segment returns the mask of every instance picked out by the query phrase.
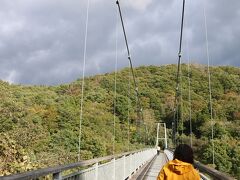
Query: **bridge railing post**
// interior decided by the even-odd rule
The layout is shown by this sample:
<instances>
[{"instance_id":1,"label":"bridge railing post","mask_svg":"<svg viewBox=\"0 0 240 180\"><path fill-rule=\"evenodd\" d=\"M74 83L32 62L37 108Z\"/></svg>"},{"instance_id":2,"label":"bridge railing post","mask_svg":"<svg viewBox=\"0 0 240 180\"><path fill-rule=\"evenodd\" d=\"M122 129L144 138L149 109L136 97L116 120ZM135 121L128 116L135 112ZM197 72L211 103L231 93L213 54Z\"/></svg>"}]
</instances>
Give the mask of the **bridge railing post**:
<instances>
[{"instance_id":1,"label":"bridge railing post","mask_svg":"<svg viewBox=\"0 0 240 180\"><path fill-rule=\"evenodd\" d=\"M61 172L56 172L58 173L54 173L53 176L53 180L62 180Z\"/></svg>"},{"instance_id":2,"label":"bridge railing post","mask_svg":"<svg viewBox=\"0 0 240 180\"><path fill-rule=\"evenodd\" d=\"M126 177L126 156L124 154L123 159L123 179L127 178Z\"/></svg>"},{"instance_id":3,"label":"bridge railing post","mask_svg":"<svg viewBox=\"0 0 240 180\"><path fill-rule=\"evenodd\" d=\"M116 172L115 165L115 158L113 158L112 161L113 167L113 171L112 180L115 180L115 175L116 177L115 173L116 175L115 170Z\"/></svg>"},{"instance_id":4,"label":"bridge railing post","mask_svg":"<svg viewBox=\"0 0 240 180\"><path fill-rule=\"evenodd\" d=\"M131 174L133 170L132 166L133 162L133 158L131 157L134 155L130 154L129 157L130 155L130 174Z\"/></svg>"},{"instance_id":5,"label":"bridge railing post","mask_svg":"<svg viewBox=\"0 0 240 180\"><path fill-rule=\"evenodd\" d=\"M98 161L95 165L95 180L98 180Z\"/></svg>"},{"instance_id":6,"label":"bridge railing post","mask_svg":"<svg viewBox=\"0 0 240 180\"><path fill-rule=\"evenodd\" d=\"M136 157L137 153L134 153L133 156L133 160L134 168L133 169L135 174L136 170Z\"/></svg>"}]
</instances>

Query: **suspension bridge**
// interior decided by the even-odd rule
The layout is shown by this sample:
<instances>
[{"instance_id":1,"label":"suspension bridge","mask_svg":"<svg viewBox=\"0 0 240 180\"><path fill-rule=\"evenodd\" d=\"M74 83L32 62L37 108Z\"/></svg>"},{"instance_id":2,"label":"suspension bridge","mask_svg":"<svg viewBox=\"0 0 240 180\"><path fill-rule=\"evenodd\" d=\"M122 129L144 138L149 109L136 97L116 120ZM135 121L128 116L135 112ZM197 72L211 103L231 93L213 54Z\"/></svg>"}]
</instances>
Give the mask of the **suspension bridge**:
<instances>
[{"instance_id":1,"label":"suspension bridge","mask_svg":"<svg viewBox=\"0 0 240 180\"><path fill-rule=\"evenodd\" d=\"M17 179L21 180L28 179L37 179L46 177L47 179L62 180L123 180L127 179L132 180L156 180L159 173L162 168L168 161L173 159L173 151L167 148L167 137L158 137L158 131L157 134L156 142L157 144L159 139L163 139L165 147L164 151L157 153L157 148L142 149L137 151L129 152L121 154L108 156L84 161L80 161L75 163L54 167L41 169L18 174L8 176L0 177L1 180L12 180ZM200 172L200 176L202 180L217 179L228 180L235 179L230 176L226 174L204 165L199 162L195 161L194 165Z\"/></svg>"},{"instance_id":2,"label":"suspension bridge","mask_svg":"<svg viewBox=\"0 0 240 180\"><path fill-rule=\"evenodd\" d=\"M156 142L155 147L143 149L135 151L127 152L120 154L115 154L115 142L113 140L113 153L112 155L89 160L81 160L81 146L82 136L81 132L82 128L83 110L85 66L86 58L88 20L89 0L88 0L86 22L86 28L84 52L84 61L82 78L80 115L79 128L78 162L59 166L44 168L22 173L5 176L0 177L1 180L24 179L35 179L48 178L56 180L70 180L74 179L85 180L123 180L128 179L151 180L156 179L161 169L168 161L173 159L173 155L174 149L168 149L168 141L170 137L167 137L166 128L166 123L158 123L157 126ZM184 18L184 14L185 0L183 0L179 48L178 57L178 64L176 82L176 92L174 110L174 118L172 122L172 141L176 147L177 144L181 143L181 139L177 138L177 134L180 134L184 132L179 132L179 127L183 121L181 119L181 76L182 38L183 40ZM117 0L116 3L122 27L127 53L127 57L129 61L129 65L133 79L135 92L137 101L137 125L140 125L144 123L143 114L143 110L135 74L133 69L133 65L129 47L121 9L120 2ZM201 179L235 179L228 175L209 167L197 161L195 161L194 165L200 172ZM209 62L207 29L206 16L204 10L206 37L206 44L208 61L209 97L211 122L212 126L211 139L215 138L214 137L212 104L211 97L211 78L209 68ZM157 154L157 147L159 144L159 140L163 140L164 144L164 150ZM214 151L214 145L212 140L212 159L213 165L215 160ZM159 133L161 127L164 132L164 137L160 137ZM115 77L115 97L116 95L116 75ZM115 110L114 112L114 129L115 127ZM116 97L114 101L114 106L116 106ZM192 139L189 140L192 147ZM190 131L192 129L190 121ZM189 101L191 97L189 93ZM114 139L115 140L115 134L114 132ZM116 56L116 62L117 60L117 54Z\"/></svg>"}]
</instances>

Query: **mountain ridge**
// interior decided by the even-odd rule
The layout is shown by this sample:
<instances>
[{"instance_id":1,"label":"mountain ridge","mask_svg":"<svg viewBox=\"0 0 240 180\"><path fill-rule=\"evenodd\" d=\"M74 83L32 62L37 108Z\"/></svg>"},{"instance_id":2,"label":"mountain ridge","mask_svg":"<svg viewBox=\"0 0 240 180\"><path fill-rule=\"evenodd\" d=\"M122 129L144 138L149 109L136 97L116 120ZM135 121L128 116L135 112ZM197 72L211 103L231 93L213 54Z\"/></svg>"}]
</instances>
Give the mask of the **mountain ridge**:
<instances>
[{"instance_id":1,"label":"mountain ridge","mask_svg":"<svg viewBox=\"0 0 240 180\"><path fill-rule=\"evenodd\" d=\"M25 171L26 170L49 166L76 161L77 157L79 125L79 111L81 78L68 84L54 86L36 85L11 85L6 82L0 81L0 95L1 99L0 108L1 137L0 148L3 152L0 156L0 169L1 175ZM169 140L171 146L171 125L173 118L173 113L176 81L176 65L165 65L163 66L141 66L135 69L140 96L144 111L144 119L148 129L147 136L142 126L139 131L136 125L136 99L133 86L132 77L130 77L130 97L129 93L129 68L117 72L116 107L116 124L115 149L117 153L144 147L146 139L149 147L155 143L156 122L163 121L167 123ZM240 148L239 142L240 122L240 68L227 66L210 67L212 83L212 92L215 130L214 138L216 149L216 169L239 176L239 170L240 164L239 160ZM114 85L114 73L104 73L106 74L86 77L85 82L83 113L82 155L83 159L88 159L111 154L113 153ZM193 132L194 133L193 146L196 153L196 158L206 164L211 164L210 132L208 102L209 97L207 67L203 65L191 65L190 75L191 79L191 96ZM187 64L182 64L182 87L184 128L179 126L179 130L183 129L185 135L178 138L189 144L188 85L188 77ZM128 142L128 118L130 123L130 146ZM130 108L128 116L128 106Z\"/></svg>"}]
</instances>

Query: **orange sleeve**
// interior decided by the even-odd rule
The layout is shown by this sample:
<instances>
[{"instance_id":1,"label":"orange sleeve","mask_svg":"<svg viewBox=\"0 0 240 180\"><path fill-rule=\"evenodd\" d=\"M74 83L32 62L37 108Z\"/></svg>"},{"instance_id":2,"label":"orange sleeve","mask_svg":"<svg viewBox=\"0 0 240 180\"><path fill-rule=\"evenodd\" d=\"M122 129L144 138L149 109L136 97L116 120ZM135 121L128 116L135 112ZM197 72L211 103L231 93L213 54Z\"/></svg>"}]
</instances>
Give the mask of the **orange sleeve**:
<instances>
[{"instance_id":1,"label":"orange sleeve","mask_svg":"<svg viewBox=\"0 0 240 180\"><path fill-rule=\"evenodd\" d=\"M194 169L194 175L195 179L200 180L200 175L198 170Z\"/></svg>"},{"instance_id":2,"label":"orange sleeve","mask_svg":"<svg viewBox=\"0 0 240 180\"><path fill-rule=\"evenodd\" d=\"M158 180L164 180L165 179L165 175L164 168L162 168L162 169L159 173L157 179Z\"/></svg>"}]
</instances>

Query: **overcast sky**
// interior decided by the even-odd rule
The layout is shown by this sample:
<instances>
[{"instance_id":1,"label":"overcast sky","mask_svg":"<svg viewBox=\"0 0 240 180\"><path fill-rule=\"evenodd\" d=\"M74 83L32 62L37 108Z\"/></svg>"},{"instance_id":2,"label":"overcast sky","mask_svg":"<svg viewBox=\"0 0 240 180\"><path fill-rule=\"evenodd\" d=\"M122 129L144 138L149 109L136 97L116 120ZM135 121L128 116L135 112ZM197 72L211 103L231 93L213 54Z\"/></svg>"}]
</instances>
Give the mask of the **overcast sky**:
<instances>
[{"instance_id":1,"label":"overcast sky","mask_svg":"<svg viewBox=\"0 0 240 180\"><path fill-rule=\"evenodd\" d=\"M71 82L82 76L84 41L86 16L87 0L0 0L0 79L19 84L46 84L51 85ZM120 2L122 9L132 58L134 66L171 64L177 62L180 28L182 0L121 0ZM129 66L121 27L119 23L119 17L117 13L117 6L114 0L90 0L88 33L87 40L86 63L86 75L91 75L114 71L117 43L118 64L117 62L118 69ZM207 19L210 60L210 65L223 65L240 66L240 0L205 0L206 14ZM204 19L204 0L186 0L186 14L183 47L183 62L187 63L187 52L193 63L207 64Z\"/></svg>"}]
</instances>

